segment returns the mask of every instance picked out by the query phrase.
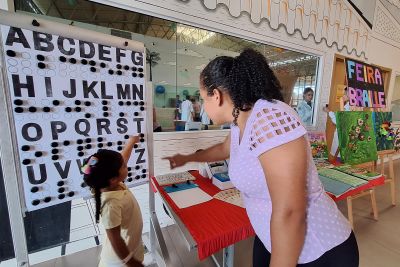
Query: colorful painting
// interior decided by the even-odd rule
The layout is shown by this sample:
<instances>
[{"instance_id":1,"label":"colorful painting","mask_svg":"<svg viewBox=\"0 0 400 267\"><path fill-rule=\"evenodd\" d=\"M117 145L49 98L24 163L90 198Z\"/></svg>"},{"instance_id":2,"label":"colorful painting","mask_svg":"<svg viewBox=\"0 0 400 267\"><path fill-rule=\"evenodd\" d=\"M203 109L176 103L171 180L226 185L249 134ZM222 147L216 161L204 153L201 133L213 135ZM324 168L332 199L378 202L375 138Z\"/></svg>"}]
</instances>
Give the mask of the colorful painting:
<instances>
[{"instance_id":1,"label":"colorful painting","mask_svg":"<svg viewBox=\"0 0 400 267\"><path fill-rule=\"evenodd\" d=\"M325 133L323 132L316 132L310 131L312 132L308 132L308 136L310 143L311 147L312 155L314 159L327 159L328 157L328 151L327 146Z\"/></svg>"},{"instance_id":2,"label":"colorful painting","mask_svg":"<svg viewBox=\"0 0 400 267\"><path fill-rule=\"evenodd\" d=\"M373 112L373 117L374 127L376 138L377 150L380 151L387 150L391 150L394 148L394 144L396 133L395 128L394 130L391 124L392 124L392 112Z\"/></svg>"},{"instance_id":3,"label":"colorful painting","mask_svg":"<svg viewBox=\"0 0 400 267\"><path fill-rule=\"evenodd\" d=\"M336 112L338 134L340 154L343 161L349 164L359 164L372 161L377 160L377 152L376 141L372 117L372 112L354 111L347 111L343 112Z\"/></svg>"}]
</instances>

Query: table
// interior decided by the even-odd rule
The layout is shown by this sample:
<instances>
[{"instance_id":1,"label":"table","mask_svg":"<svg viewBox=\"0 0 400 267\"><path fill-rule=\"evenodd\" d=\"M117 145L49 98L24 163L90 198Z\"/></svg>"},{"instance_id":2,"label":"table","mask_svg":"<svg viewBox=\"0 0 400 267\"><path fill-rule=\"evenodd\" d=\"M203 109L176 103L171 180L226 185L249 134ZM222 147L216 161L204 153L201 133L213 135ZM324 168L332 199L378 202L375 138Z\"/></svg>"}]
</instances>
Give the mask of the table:
<instances>
[{"instance_id":1,"label":"table","mask_svg":"<svg viewBox=\"0 0 400 267\"><path fill-rule=\"evenodd\" d=\"M172 213L171 215L179 227L187 242L189 249L197 249L200 261L209 256L211 256L223 248L223 262L222 266L233 267L234 245L235 243L255 235L255 234L247 215L245 209L216 199L183 209L179 209L169 196L164 190L162 186L159 186L155 178L153 176L152 181L163 201ZM190 171L196 178L195 183L205 192L212 196L221 191L220 189L213 185L210 179L202 177L197 171ZM219 264L213 256L214 260L219 267Z\"/></svg>"}]
</instances>

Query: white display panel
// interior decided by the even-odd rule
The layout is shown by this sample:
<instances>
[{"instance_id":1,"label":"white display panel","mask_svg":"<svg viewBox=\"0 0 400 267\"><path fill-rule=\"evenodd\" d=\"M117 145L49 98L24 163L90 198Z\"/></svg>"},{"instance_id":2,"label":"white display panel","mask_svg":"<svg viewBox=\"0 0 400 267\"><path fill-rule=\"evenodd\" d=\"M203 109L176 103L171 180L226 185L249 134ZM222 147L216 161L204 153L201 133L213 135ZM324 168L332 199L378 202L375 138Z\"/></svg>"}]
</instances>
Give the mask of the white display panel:
<instances>
[{"instance_id":1,"label":"white display panel","mask_svg":"<svg viewBox=\"0 0 400 267\"><path fill-rule=\"evenodd\" d=\"M26 206L28 211L38 209L90 195L88 187L84 185L80 168L84 159L94 153L100 148L116 150L122 150L128 135L141 134L141 140L134 149L128 165L128 176L125 182L129 187L148 181L148 166L146 111L148 107L146 103L145 74L145 57L143 53L101 44L40 32L40 28L36 31L1 25L2 45L9 88L10 104L9 109L13 121L21 172Z\"/></svg>"}]
</instances>

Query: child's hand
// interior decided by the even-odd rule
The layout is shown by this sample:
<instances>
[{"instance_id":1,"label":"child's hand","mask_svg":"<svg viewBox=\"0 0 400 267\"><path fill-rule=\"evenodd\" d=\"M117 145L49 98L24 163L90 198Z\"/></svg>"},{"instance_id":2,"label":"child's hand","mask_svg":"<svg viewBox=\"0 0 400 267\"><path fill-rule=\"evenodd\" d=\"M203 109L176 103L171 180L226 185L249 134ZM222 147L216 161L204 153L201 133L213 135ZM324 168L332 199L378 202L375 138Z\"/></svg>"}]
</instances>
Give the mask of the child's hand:
<instances>
[{"instance_id":1,"label":"child's hand","mask_svg":"<svg viewBox=\"0 0 400 267\"><path fill-rule=\"evenodd\" d=\"M130 142L134 144L138 143L140 139L139 136L135 135L137 136L130 136L129 141Z\"/></svg>"}]
</instances>

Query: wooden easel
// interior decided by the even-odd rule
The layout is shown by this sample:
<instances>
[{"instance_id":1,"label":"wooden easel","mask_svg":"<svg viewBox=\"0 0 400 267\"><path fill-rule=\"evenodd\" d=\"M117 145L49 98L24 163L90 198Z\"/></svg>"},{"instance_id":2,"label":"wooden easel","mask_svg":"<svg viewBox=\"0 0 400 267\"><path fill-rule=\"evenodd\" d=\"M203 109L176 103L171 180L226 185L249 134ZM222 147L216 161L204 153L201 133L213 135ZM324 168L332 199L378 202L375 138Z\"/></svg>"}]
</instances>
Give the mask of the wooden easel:
<instances>
[{"instance_id":1,"label":"wooden easel","mask_svg":"<svg viewBox=\"0 0 400 267\"><path fill-rule=\"evenodd\" d=\"M377 168L377 161L380 160L380 172L385 178L385 184L389 183L391 187L391 197L392 205L395 206L396 204L396 200L395 179L393 163L393 156L395 152L394 150L387 150L383 151L378 151L378 160L357 165L356 167L360 167L370 169L368 170L375 171ZM376 201L375 188L372 188L361 192L355 195L347 197L348 218L352 228L354 228L354 221L353 217L352 200L368 195L370 196L371 200L372 213L375 220L378 220L378 211ZM389 164L389 175L385 175L384 161L387 156ZM352 111L364 111L363 107L353 107L353 106L349 108ZM344 111L344 102L342 97L340 100L340 111ZM368 108L372 111L380 112L387 111L382 109L378 108L379 109ZM335 153L335 158L337 158L339 153L339 147Z\"/></svg>"}]
</instances>

